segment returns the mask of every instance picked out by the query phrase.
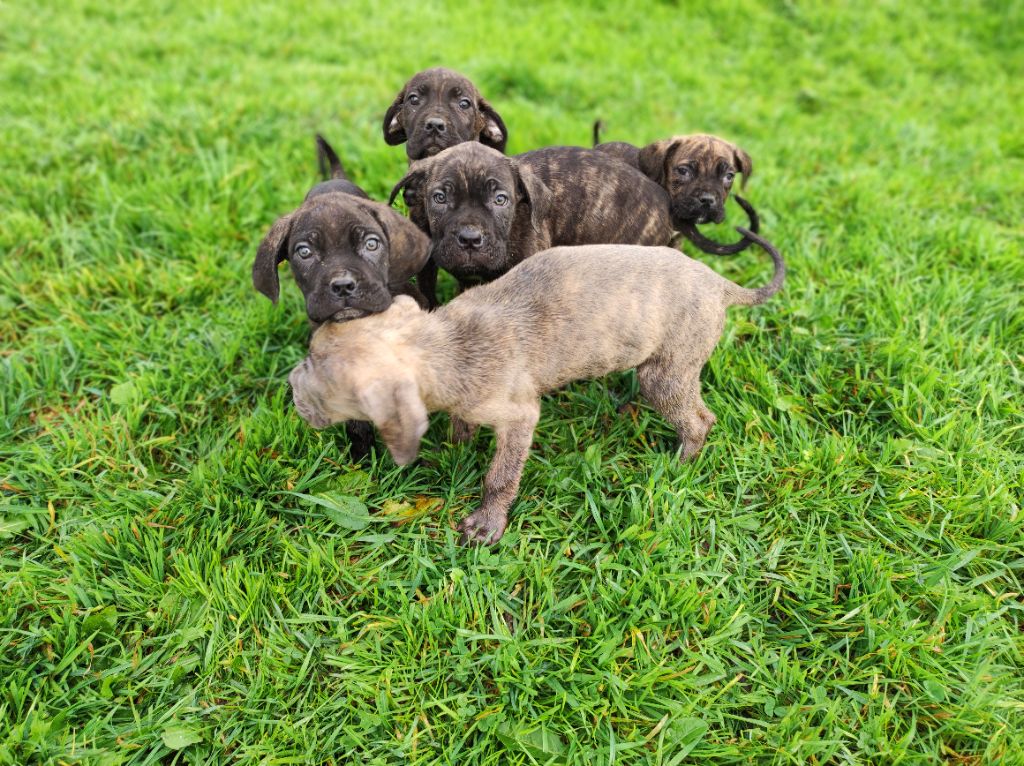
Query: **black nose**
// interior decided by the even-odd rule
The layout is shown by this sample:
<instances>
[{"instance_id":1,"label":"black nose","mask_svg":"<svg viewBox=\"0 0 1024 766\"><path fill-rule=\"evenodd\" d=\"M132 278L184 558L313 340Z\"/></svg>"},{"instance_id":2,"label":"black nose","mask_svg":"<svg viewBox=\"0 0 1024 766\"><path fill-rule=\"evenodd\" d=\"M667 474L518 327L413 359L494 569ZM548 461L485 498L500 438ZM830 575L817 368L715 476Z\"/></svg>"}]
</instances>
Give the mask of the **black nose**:
<instances>
[{"instance_id":1,"label":"black nose","mask_svg":"<svg viewBox=\"0 0 1024 766\"><path fill-rule=\"evenodd\" d=\"M429 118L425 123L426 130L431 133L444 133L446 129L446 124L442 119L434 117L436 118Z\"/></svg>"},{"instance_id":2,"label":"black nose","mask_svg":"<svg viewBox=\"0 0 1024 766\"><path fill-rule=\"evenodd\" d=\"M699 200L703 207L709 208L712 207L716 203L716 199L714 195L709 193L699 195Z\"/></svg>"},{"instance_id":3,"label":"black nose","mask_svg":"<svg viewBox=\"0 0 1024 766\"><path fill-rule=\"evenodd\" d=\"M332 293L339 297L344 297L349 296L355 291L356 283L350 276L343 276L333 279L330 283L330 288Z\"/></svg>"},{"instance_id":4,"label":"black nose","mask_svg":"<svg viewBox=\"0 0 1024 766\"><path fill-rule=\"evenodd\" d=\"M465 226L460 229L457 234L457 239L460 245L464 248L479 248L482 244L484 239L483 234L478 228L470 226Z\"/></svg>"}]
</instances>

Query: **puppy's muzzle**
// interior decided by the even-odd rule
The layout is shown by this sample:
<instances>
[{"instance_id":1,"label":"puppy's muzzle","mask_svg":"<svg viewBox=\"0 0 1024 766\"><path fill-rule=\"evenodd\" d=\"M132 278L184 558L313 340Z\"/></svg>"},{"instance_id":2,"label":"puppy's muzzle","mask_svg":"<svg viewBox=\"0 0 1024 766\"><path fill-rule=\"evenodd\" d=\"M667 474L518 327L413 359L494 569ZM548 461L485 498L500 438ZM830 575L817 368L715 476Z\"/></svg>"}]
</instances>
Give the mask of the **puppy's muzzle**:
<instances>
[{"instance_id":1,"label":"puppy's muzzle","mask_svg":"<svg viewBox=\"0 0 1024 766\"><path fill-rule=\"evenodd\" d=\"M457 232L456 239L460 247L466 250L478 250L483 246L485 239L484 233L477 226L463 226Z\"/></svg>"}]
</instances>

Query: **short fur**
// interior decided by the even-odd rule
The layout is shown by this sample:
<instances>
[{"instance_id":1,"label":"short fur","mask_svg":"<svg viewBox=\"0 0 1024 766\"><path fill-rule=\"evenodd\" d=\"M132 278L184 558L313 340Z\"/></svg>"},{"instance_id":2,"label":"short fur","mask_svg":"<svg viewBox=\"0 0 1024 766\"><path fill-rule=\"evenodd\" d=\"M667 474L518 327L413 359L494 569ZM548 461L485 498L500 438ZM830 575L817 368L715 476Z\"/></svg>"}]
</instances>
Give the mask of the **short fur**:
<instances>
[{"instance_id":1,"label":"short fur","mask_svg":"<svg viewBox=\"0 0 1024 766\"><path fill-rule=\"evenodd\" d=\"M701 399L699 374L721 334L727 306L761 304L781 288L786 268L777 250L756 235L740 229L770 252L776 269L770 284L755 291L740 287L671 248L610 245L558 248L541 252L491 284L469 290L433 313L424 313L410 300L399 298L387 312L358 321L321 327L312 339L309 356L293 370L289 378L297 411L313 426L321 429L346 418L369 418L376 424L396 463L403 465L415 460L430 411L444 410L467 423L492 426L496 433L496 453L485 480L482 506L459 524L464 539L491 545L504 533L540 410L539 396L573 381L636 367L641 391L678 432L682 460L690 459L700 450L715 419Z\"/></svg>"},{"instance_id":2,"label":"short fur","mask_svg":"<svg viewBox=\"0 0 1024 766\"><path fill-rule=\"evenodd\" d=\"M406 152L410 161L432 156L447 148L463 142L479 142L503 152L508 138L508 132L499 114L481 95L475 85L465 76L446 68L432 68L417 73L404 85L385 114L382 127L385 140L389 145L406 144Z\"/></svg>"},{"instance_id":3,"label":"short fur","mask_svg":"<svg viewBox=\"0 0 1024 766\"><path fill-rule=\"evenodd\" d=\"M673 234L666 192L634 169L602 153L577 147L551 147L510 157L478 144L464 143L414 164L392 192L392 202L402 188L416 192L405 196L411 215L431 237L431 260L454 275L463 287L497 278L530 255L553 246L613 243L652 245L667 245Z\"/></svg>"},{"instance_id":4,"label":"short fur","mask_svg":"<svg viewBox=\"0 0 1024 766\"><path fill-rule=\"evenodd\" d=\"M260 244L253 266L253 281L255 288L276 303L279 295L278 263L287 260L297 283L306 300L307 315L312 323L353 318L385 310L395 294L411 294L427 306L427 302L409 280L421 270L428 257L428 240L413 223L386 205L339 191L319 191L317 186L298 209L278 219Z\"/></svg>"},{"instance_id":5,"label":"short fur","mask_svg":"<svg viewBox=\"0 0 1024 766\"><path fill-rule=\"evenodd\" d=\"M707 133L669 138L640 148L624 142L610 142L596 145L597 151L613 156L640 170L669 194L672 223L676 229L682 229L685 224L721 223L725 216L724 206L736 174L742 174L741 188L752 173L752 160L747 153L732 143Z\"/></svg>"}]
</instances>

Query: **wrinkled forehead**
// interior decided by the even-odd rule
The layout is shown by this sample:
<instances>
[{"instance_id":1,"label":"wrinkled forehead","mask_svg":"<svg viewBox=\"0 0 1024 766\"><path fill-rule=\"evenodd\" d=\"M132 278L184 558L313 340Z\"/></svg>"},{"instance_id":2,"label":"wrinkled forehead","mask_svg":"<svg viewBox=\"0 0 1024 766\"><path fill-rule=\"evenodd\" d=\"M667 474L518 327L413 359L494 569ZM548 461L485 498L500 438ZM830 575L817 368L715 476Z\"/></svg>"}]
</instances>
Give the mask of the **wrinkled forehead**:
<instances>
[{"instance_id":1,"label":"wrinkled forehead","mask_svg":"<svg viewBox=\"0 0 1024 766\"><path fill-rule=\"evenodd\" d=\"M729 167L734 167L734 147L727 142L713 136L700 135L686 137L680 140L673 153L672 162L678 164L685 162L695 163L704 168L713 170L724 164Z\"/></svg>"},{"instance_id":2,"label":"wrinkled forehead","mask_svg":"<svg viewBox=\"0 0 1024 766\"><path fill-rule=\"evenodd\" d=\"M315 197L307 201L300 209L293 223L291 230L292 237L315 231L331 241L344 239L355 230L381 234L381 227L365 205L361 204L359 199L347 194L333 193Z\"/></svg>"},{"instance_id":3,"label":"wrinkled forehead","mask_svg":"<svg viewBox=\"0 0 1024 766\"><path fill-rule=\"evenodd\" d=\"M466 142L458 147L473 147L435 160L429 179L431 186L449 184L456 189L471 190L488 188L495 185L510 188L515 179L511 164L507 157L493 150L479 151L477 147L487 149L480 144Z\"/></svg>"},{"instance_id":4,"label":"wrinkled forehead","mask_svg":"<svg viewBox=\"0 0 1024 766\"><path fill-rule=\"evenodd\" d=\"M406 92L427 92L454 95L464 95L476 98L479 94L472 82L464 76L451 70L443 69L431 69L418 73L406 84Z\"/></svg>"}]
</instances>

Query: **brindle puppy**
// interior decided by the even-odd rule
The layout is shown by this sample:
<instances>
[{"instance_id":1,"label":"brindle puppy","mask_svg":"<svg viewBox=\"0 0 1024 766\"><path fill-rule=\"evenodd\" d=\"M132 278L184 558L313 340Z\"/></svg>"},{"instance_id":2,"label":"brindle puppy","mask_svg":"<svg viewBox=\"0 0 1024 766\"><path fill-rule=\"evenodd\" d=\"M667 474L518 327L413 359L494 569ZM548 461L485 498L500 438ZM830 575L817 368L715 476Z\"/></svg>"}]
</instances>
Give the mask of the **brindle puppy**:
<instances>
[{"instance_id":1,"label":"brindle puppy","mask_svg":"<svg viewBox=\"0 0 1024 766\"><path fill-rule=\"evenodd\" d=\"M322 137L317 136L321 165L329 163L333 178L312 188L299 208L276 221L258 248L252 271L254 287L276 304L280 289L277 268L281 261L287 260L297 283L305 298L307 315L314 328L327 321L342 321L386 310L396 295L408 294L425 306L429 303L408 280L420 271L427 260L429 241L415 225L388 206L370 200L363 190L348 180L337 156ZM373 443L372 429L368 423L352 422L348 427L352 456L358 459L366 455Z\"/></svg>"},{"instance_id":2,"label":"brindle puppy","mask_svg":"<svg viewBox=\"0 0 1024 766\"><path fill-rule=\"evenodd\" d=\"M411 78L397 95L385 115L382 128L385 140L390 146L405 142L408 159L412 161L435 155L441 151L462 142L479 142L503 152L509 135L500 116L481 95L473 83L463 75L445 68L434 68L419 72Z\"/></svg>"},{"instance_id":3,"label":"brindle puppy","mask_svg":"<svg viewBox=\"0 0 1024 766\"><path fill-rule=\"evenodd\" d=\"M408 281L421 270L428 257L428 241L413 223L388 206L370 200L363 190L348 180L337 156L323 138L317 136L320 158L330 163L333 178L312 188L299 208L277 220L259 246L252 270L254 287L276 303L279 295L278 265L285 260L289 262L296 282L305 297L307 314L312 324L353 318L387 309L394 295L408 293L426 304L425 298Z\"/></svg>"},{"instance_id":4,"label":"brindle puppy","mask_svg":"<svg viewBox=\"0 0 1024 766\"><path fill-rule=\"evenodd\" d=\"M496 453L484 482L482 506L458 525L465 540L492 545L506 529L508 510L515 497L540 410L540 395L573 381L636 367L641 392L678 431L681 460L696 456L716 419L700 397L700 373L721 335L728 305L760 305L781 288L786 267L776 249L753 233L739 230L770 252L776 271L769 285L755 290L739 287L704 265L668 248L610 245L550 249L534 256L491 284L471 289L432 313L422 312L411 299L399 298L387 312L350 323L325 325L313 336L308 357L288 376L297 410L314 428L323 428L346 418L369 418L376 424L396 463L406 465L416 458L430 411L444 410L469 423L492 426L496 433Z\"/></svg>"},{"instance_id":5,"label":"brindle puppy","mask_svg":"<svg viewBox=\"0 0 1024 766\"><path fill-rule=\"evenodd\" d=\"M431 239L431 260L454 275L462 287L496 278L536 252L553 246L609 243L667 245L673 234L665 190L638 172L604 153L576 147L552 147L509 157L476 143L463 143L415 164L392 191L391 202L408 183L421 191L410 210L412 219L424 222Z\"/></svg>"},{"instance_id":6,"label":"brindle puppy","mask_svg":"<svg viewBox=\"0 0 1024 766\"><path fill-rule=\"evenodd\" d=\"M752 160L746 152L735 145L713 135L696 134L670 138L640 148L624 142L612 142L596 145L597 150L618 158L638 169L667 191L670 201L670 213L674 227L700 246L712 242L703 238L696 230L696 224L721 223L725 217L724 206L737 174L743 174L741 186L752 173ZM757 231L755 212L737 197L751 218L751 230ZM739 250L724 248L710 251L725 254ZM599 131L595 125L595 139ZM740 250L750 244L745 242Z\"/></svg>"}]
</instances>

